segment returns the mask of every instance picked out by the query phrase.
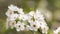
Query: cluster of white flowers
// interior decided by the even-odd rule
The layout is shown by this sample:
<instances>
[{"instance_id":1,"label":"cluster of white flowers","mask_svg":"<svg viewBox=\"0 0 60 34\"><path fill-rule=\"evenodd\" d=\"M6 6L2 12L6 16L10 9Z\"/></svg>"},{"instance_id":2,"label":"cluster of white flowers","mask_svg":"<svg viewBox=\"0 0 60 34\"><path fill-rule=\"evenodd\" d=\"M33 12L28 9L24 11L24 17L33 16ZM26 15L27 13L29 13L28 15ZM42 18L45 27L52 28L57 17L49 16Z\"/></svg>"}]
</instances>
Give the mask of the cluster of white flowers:
<instances>
[{"instance_id":1,"label":"cluster of white flowers","mask_svg":"<svg viewBox=\"0 0 60 34\"><path fill-rule=\"evenodd\" d=\"M58 34L60 31L60 27L58 27L55 31L54 29L54 34Z\"/></svg>"},{"instance_id":2,"label":"cluster of white flowers","mask_svg":"<svg viewBox=\"0 0 60 34\"><path fill-rule=\"evenodd\" d=\"M16 28L17 31L22 31L27 30L27 31L31 30L34 31L38 31L39 27L40 29L41 27L42 33L46 33L47 34L48 29L49 29L44 19L44 18L43 14L39 11L38 10L34 11L31 11L27 14L24 13L22 8L18 8L17 6L11 5L9 6L8 7L8 11L6 13L7 17L7 21L6 25L7 23L7 28L10 27L13 29L14 28Z\"/></svg>"}]
</instances>

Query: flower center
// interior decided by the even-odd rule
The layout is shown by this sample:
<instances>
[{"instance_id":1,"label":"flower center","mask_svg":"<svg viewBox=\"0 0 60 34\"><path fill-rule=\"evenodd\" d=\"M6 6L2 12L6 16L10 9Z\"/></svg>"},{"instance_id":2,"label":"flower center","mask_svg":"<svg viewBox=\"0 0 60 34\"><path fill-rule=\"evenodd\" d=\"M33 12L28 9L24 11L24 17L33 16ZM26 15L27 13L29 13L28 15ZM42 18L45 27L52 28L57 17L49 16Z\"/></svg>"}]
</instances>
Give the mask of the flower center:
<instances>
[{"instance_id":1,"label":"flower center","mask_svg":"<svg viewBox=\"0 0 60 34\"><path fill-rule=\"evenodd\" d=\"M17 27L22 27L20 25Z\"/></svg>"},{"instance_id":2,"label":"flower center","mask_svg":"<svg viewBox=\"0 0 60 34\"><path fill-rule=\"evenodd\" d=\"M36 27L36 25L33 25L33 27Z\"/></svg>"},{"instance_id":3,"label":"flower center","mask_svg":"<svg viewBox=\"0 0 60 34\"><path fill-rule=\"evenodd\" d=\"M14 25L14 22L11 24Z\"/></svg>"}]
</instances>

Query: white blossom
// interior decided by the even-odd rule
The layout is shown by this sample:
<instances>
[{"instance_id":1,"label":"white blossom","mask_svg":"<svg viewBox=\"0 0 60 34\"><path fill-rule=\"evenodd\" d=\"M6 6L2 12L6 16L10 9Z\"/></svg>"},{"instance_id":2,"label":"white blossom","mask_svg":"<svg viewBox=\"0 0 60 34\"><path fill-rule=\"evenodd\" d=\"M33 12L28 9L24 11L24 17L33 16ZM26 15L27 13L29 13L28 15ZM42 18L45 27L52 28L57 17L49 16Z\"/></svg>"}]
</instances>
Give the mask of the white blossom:
<instances>
[{"instance_id":1,"label":"white blossom","mask_svg":"<svg viewBox=\"0 0 60 34\"><path fill-rule=\"evenodd\" d=\"M24 15L25 14L19 14L18 18L21 20L23 19Z\"/></svg>"},{"instance_id":2,"label":"white blossom","mask_svg":"<svg viewBox=\"0 0 60 34\"><path fill-rule=\"evenodd\" d=\"M30 11L29 14L30 16L34 16L35 11L34 13L34 11Z\"/></svg>"},{"instance_id":3,"label":"white blossom","mask_svg":"<svg viewBox=\"0 0 60 34\"><path fill-rule=\"evenodd\" d=\"M40 29L42 29L42 33L43 33L47 34L48 28L46 25L45 27L41 26L44 27Z\"/></svg>"},{"instance_id":4,"label":"white blossom","mask_svg":"<svg viewBox=\"0 0 60 34\"><path fill-rule=\"evenodd\" d=\"M38 20L44 20L44 17L40 11L36 10L36 13L34 14L34 18Z\"/></svg>"},{"instance_id":5,"label":"white blossom","mask_svg":"<svg viewBox=\"0 0 60 34\"><path fill-rule=\"evenodd\" d=\"M10 20L16 20L18 18L18 14L13 14L10 16Z\"/></svg>"},{"instance_id":6,"label":"white blossom","mask_svg":"<svg viewBox=\"0 0 60 34\"><path fill-rule=\"evenodd\" d=\"M9 22L9 27L10 25L11 29L13 29L16 23L17 22L13 20Z\"/></svg>"},{"instance_id":7,"label":"white blossom","mask_svg":"<svg viewBox=\"0 0 60 34\"><path fill-rule=\"evenodd\" d=\"M32 30L37 31L40 26L41 25L37 22L34 22L30 23L30 30Z\"/></svg>"},{"instance_id":8,"label":"white blossom","mask_svg":"<svg viewBox=\"0 0 60 34\"><path fill-rule=\"evenodd\" d=\"M22 20L24 21L29 19L27 14L24 15Z\"/></svg>"},{"instance_id":9,"label":"white blossom","mask_svg":"<svg viewBox=\"0 0 60 34\"><path fill-rule=\"evenodd\" d=\"M12 5L8 6L9 9L13 11L18 11L20 9L16 6L11 4Z\"/></svg>"},{"instance_id":10,"label":"white blossom","mask_svg":"<svg viewBox=\"0 0 60 34\"><path fill-rule=\"evenodd\" d=\"M25 29L24 24L19 21L18 21L16 25L15 26L17 31L23 31Z\"/></svg>"},{"instance_id":11,"label":"white blossom","mask_svg":"<svg viewBox=\"0 0 60 34\"><path fill-rule=\"evenodd\" d=\"M60 27L57 28L57 29L53 31L55 33L53 34L58 34L60 31Z\"/></svg>"},{"instance_id":12,"label":"white blossom","mask_svg":"<svg viewBox=\"0 0 60 34\"><path fill-rule=\"evenodd\" d=\"M12 16L10 15L15 13L11 10L7 10L6 14L8 17Z\"/></svg>"},{"instance_id":13,"label":"white blossom","mask_svg":"<svg viewBox=\"0 0 60 34\"><path fill-rule=\"evenodd\" d=\"M21 8L19 8L18 13L23 14L24 14L23 9Z\"/></svg>"}]
</instances>

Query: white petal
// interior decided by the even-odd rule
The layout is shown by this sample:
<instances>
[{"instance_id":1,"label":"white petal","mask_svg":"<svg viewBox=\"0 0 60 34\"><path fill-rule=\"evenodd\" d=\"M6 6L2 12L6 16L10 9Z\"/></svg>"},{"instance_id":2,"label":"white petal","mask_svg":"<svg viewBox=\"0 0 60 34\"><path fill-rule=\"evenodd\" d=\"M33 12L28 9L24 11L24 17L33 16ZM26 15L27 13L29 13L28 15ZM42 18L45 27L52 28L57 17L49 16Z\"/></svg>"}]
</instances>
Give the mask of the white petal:
<instances>
[{"instance_id":1,"label":"white petal","mask_svg":"<svg viewBox=\"0 0 60 34\"><path fill-rule=\"evenodd\" d=\"M13 11L18 11L20 9L18 7L11 4L12 5L8 6L9 9Z\"/></svg>"},{"instance_id":2,"label":"white petal","mask_svg":"<svg viewBox=\"0 0 60 34\"><path fill-rule=\"evenodd\" d=\"M15 29L18 31L20 31L20 29Z\"/></svg>"}]
</instances>

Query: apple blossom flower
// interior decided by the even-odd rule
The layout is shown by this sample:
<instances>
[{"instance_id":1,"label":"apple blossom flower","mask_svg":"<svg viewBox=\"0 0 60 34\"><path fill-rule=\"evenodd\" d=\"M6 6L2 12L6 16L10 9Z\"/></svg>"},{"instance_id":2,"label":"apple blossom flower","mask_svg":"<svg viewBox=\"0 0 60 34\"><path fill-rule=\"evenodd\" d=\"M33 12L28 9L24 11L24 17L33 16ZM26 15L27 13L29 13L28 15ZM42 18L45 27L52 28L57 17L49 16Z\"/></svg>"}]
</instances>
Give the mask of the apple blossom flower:
<instances>
[{"instance_id":1,"label":"apple blossom flower","mask_svg":"<svg viewBox=\"0 0 60 34\"><path fill-rule=\"evenodd\" d=\"M30 11L29 14L30 16L34 16L35 11L34 13L34 11Z\"/></svg>"},{"instance_id":2,"label":"apple blossom flower","mask_svg":"<svg viewBox=\"0 0 60 34\"><path fill-rule=\"evenodd\" d=\"M60 31L60 27L57 28L57 29L53 31L55 33L53 34L58 34Z\"/></svg>"},{"instance_id":3,"label":"apple blossom flower","mask_svg":"<svg viewBox=\"0 0 60 34\"><path fill-rule=\"evenodd\" d=\"M12 15L10 14L14 14L15 13L11 10L7 10L6 14L8 17Z\"/></svg>"},{"instance_id":4,"label":"apple blossom flower","mask_svg":"<svg viewBox=\"0 0 60 34\"><path fill-rule=\"evenodd\" d=\"M13 14L10 16L10 20L16 20L18 18L18 14Z\"/></svg>"},{"instance_id":5,"label":"apple blossom flower","mask_svg":"<svg viewBox=\"0 0 60 34\"><path fill-rule=\"evenodd\" d=\"M25 29L24 24L19 21L18 21L16 25L15 23L15 27L17 31L23 31Z\"/></svg>"},{"instance_id":6,"label":"apple blossom flower","mask_svg":"<svg viewBox=\"0 0 60 34\"><path fill-rule=\"evenodd\" d=\"M12 20L13 21L9 21L9 25L11 28L12 29L13 29L16 23L16 21Z\"/></svg>"},{"instance_id":7,"label":"apple blossom flower","mask_svg":"<svg viewBox=\"0 0 60 34\"><path fill-rule=\"evenodd\" d=\"M32 30L37 31L40 26L40 24L39 23L35 21L35 22L30 23L30 30Z\"/></svg>"},{"instance_id":8,"label":"apple blossom flower","mask_svg":"<svg viewBox=\"0 0 60 34\"><path fill-rule=\"evenodd\" d=\"M23 9L21 8L19 8L18 13L20 14L24 14Z\"/></svg>"},{"instance_id":9,"label":"apple blossom flower","mask_svg":"<svg viewBox=\"0 0 60 34\"><path fill-rule=\"evenodd\" d=\"M11 4L12 5L8 6L8 10L9 9L13 11L18 11L20 9L16 6Z\"/></svg>"},{"instance_id":10,"label":"apple blossom flower","mask_svg":"<svg viewBox=\"0 0 60 34\"><path fill-rule=\"evenodd\" d=\"M34 18L38 20L44 20L44 17L40 11L36 10L35 15L34 13Z\"/></svg>"}]
</instances>

